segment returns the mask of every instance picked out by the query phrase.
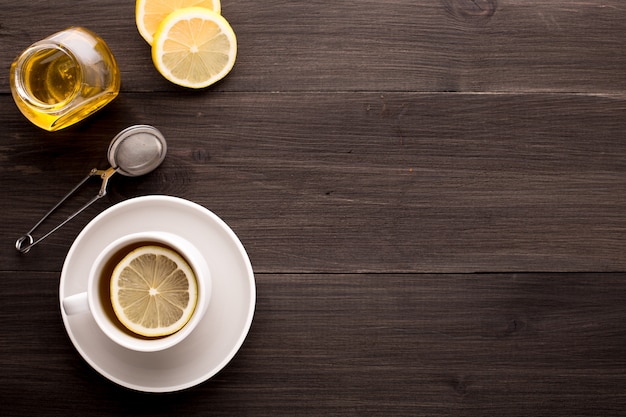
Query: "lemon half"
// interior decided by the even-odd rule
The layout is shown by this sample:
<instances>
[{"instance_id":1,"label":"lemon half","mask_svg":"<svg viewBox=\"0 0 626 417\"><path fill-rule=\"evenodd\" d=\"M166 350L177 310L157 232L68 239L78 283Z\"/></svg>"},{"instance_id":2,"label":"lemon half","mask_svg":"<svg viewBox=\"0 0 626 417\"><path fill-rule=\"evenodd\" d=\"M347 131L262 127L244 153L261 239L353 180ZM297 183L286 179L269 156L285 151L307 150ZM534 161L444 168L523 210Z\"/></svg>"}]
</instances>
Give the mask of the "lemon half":
<instances>
[{"instance_id":1,"label":"lemon half","mask_svg":"<svg viewBox=\"0 0 626 417\"><path fill-rule=\"evenodd\" d=\"M234 66L237 52L237 42L235 34L228 21L218 14L207 9L195 7L178 10L169 15L161 24L155 35L152 50L152 57L155 67L165 78L174 83L189 88L204 88L216 82L226 76Z\"/></svg>"},{"instance_id":2,"label":"lemon half","mask_svg":"<svg viewBox=\"0 0 626 417\"><path fill-rule=\"evenodd\" d=\"M194 7L201 7L209 9L217 13L221 13L221 5L220 0L136 0L136 10L135 15L137 28L142 37L151 45L153 42L154 35L162 21L170 14L176 10L183 8Z\"/></svg>"}]
</instances>

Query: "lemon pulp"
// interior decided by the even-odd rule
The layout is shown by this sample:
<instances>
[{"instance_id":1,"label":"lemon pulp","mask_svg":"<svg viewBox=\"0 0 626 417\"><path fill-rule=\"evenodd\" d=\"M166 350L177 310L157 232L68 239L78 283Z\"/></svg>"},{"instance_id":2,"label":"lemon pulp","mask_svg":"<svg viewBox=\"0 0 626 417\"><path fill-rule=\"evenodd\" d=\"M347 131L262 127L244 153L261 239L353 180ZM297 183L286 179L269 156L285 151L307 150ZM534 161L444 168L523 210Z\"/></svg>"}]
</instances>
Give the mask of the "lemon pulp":
<instances>
[{"instance_id":1,"label":"lemon pulp","mask_svg":"<svg viewBox=\"0 0 626 417\"><path fill-rule=\"evenodd\" d=\"M122 325L134 333L148 337L158 337L170 335L180 330L189 320L193 314L197 301L198 293L196 277L192 269L184 258L174 250L162 246L148 245L132 250L114 268L111 279L111 302L115 315Z\"/></svg>"}]
</instances>

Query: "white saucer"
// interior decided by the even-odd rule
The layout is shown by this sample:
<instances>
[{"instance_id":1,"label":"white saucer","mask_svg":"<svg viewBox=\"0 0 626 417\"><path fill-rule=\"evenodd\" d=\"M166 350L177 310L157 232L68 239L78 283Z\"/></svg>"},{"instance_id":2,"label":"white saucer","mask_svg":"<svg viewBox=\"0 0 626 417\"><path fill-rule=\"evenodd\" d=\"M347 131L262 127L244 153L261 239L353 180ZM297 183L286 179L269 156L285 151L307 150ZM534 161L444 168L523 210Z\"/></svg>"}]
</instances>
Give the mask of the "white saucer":
<instances>
[{"instance_id":1,"label":"white saucer","mask_svg":"<svg viewBox=\"0 0 626 417\"><path fill-rule=\"evenodd\" d=\"M212 297L203 321L183 342L169 349L158 352L144 353L128 350L111 341L99 328L90 313L68 316L61 310L63 321L68 334L76 349L95 370L113 382L131 389L148 392L170 392L192 387L210 378L222 369L234 356L241 346L251 326L256 300L255 282L251 264L243 246L232 230L217 216L202 206L180 198L165 196L146 196L128 200L111 207L100 214L85 227L70 248L61 273L59 295L61 300L68 296L86 291L89 270L99 251L110 242L126 234L149 230L167 231L181 235L199 248L206 258L212 275Z\"/></svg>"}]
</instances>

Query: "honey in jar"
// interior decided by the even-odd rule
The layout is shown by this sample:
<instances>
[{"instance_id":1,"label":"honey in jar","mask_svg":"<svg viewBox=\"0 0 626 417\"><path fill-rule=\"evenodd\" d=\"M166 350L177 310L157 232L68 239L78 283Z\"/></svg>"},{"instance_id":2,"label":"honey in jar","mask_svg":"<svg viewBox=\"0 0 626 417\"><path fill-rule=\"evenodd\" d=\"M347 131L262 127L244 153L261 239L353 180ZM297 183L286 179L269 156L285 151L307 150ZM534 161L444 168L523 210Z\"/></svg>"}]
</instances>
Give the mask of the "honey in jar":
<instances>
[{"instance_id":1,"label":"honey in jar","mask_svg":"<svg viewBox=\"0 0 626 417\"><path fill-rule=\"evenodd\" d=\"M104 40L89 30L79 27L72 27L52 35L30 46L11 65L10 81L12 94L19 110L34 124L49 131L59 130L80 121L104 106L118 95L120 86L120 74L115 58Z\"/></svg>"}]
</instances>

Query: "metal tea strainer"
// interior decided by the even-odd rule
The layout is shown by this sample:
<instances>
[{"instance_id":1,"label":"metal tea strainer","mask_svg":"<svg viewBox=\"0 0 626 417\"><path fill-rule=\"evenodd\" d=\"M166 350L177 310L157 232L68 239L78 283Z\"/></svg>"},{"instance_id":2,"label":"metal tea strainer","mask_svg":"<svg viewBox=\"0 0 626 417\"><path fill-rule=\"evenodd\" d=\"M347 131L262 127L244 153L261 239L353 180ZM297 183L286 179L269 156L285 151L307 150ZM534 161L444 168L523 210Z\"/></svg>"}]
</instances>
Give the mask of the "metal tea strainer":
<instances>
[{"instance_id":1,"label":"metal tea strainer","mask_svg":"<svg viewBox=\"0 0 626 417\"><path fill-rule=\"evenodd\" d=\"M112 167L105 170L92 169L86 177L67 194L51 209L25 234L16 241L16 249L24 254L33 247L79 214L97 200L106 195L106 187L111 176L117 172L125 176L132 177L144 175L154 170L161 164L165 157L167 149L167 145L164 136L155 128L148 125L135 125L127 128L116 135L111 142L108 149L108 160ZM55 227L35 241L32 234L50 215L85 183L94 176L100 176L102 183L100 190L97 195Z\"/></svg>"}]
</instances>

